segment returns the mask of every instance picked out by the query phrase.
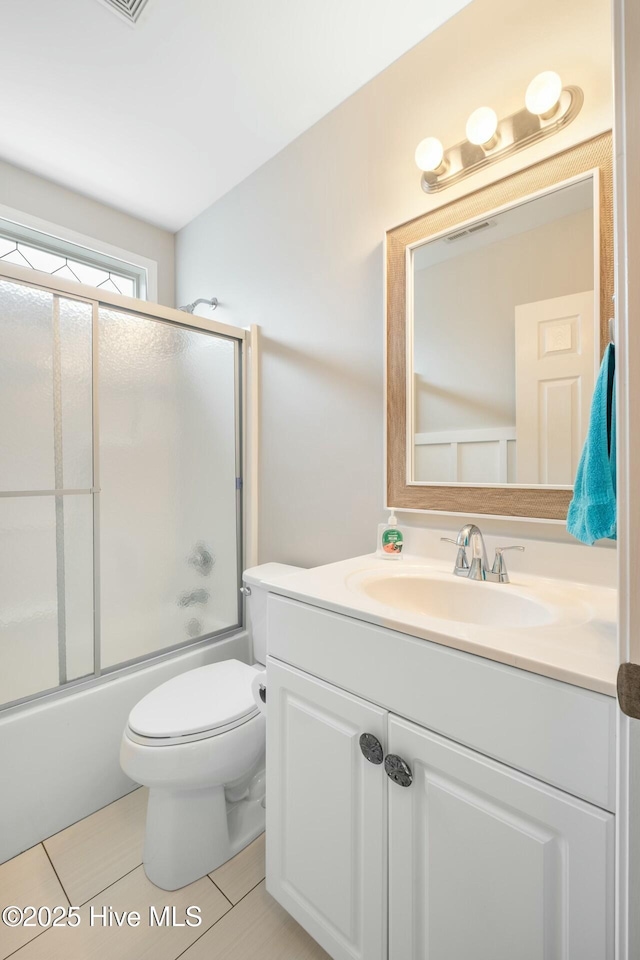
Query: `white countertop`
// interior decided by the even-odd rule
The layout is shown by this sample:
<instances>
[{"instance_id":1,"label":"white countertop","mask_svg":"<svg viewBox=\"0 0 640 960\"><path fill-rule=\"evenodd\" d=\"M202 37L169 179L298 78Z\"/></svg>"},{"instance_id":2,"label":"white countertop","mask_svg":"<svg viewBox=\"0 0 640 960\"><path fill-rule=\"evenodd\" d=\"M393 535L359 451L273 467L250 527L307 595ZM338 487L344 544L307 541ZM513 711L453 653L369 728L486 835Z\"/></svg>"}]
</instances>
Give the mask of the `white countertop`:
<instances>
[{"instance_id":1,"label":"white countertop","mask_svg":"<svg viewBox=\"0 0 640 960\"><path fill-rule=\"evenodd\" d=\"M264 582L271 592L335 612L608 695L615 696L618 664L616 635L617 593L616 589L516 573L511 575L511 584L468 582L471 590L511 591L542 602L554 610L557 619L547 624L506 629L436 618L423 613L403 610L377 601L357 587L368 576L382 573L396 576L418 572L439 579L452 577L451 564L425 557L405 556L400 561L390 561L369 555L321 566Z\"/></svg>"}]
</instances>

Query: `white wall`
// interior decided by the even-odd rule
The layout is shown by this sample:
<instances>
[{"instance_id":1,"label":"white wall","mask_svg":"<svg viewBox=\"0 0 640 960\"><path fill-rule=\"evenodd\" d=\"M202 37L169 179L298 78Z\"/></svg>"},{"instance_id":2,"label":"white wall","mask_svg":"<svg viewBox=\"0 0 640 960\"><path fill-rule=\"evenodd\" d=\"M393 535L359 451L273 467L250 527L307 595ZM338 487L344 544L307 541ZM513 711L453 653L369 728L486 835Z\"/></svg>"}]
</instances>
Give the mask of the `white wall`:
<instances>
[{"instance_id":1,"label":"white wall","mask_svg":"<svg viewBox=\"0 0 640 960\"><path fill-rule=\"evenodd\" d=\"M174 235L166 231L74 192L4 161L0 160L0 204L39 218L155 261L158 265L158 303L175 307L175 288Z\"/></svg>"},{"instance_id":2,"label":"white wall","mask_svg":"<svg viewBox=\"0 0 640 960\"><path fill-rule=\"evenodd\" d=\"M607 0L512 0L475 0L468 7L354 95L186 227L177 236L177 297L182 303L211 289L221 299L220 318L239 325L258 323L263 325L260 558L312 565L372 550L383 503L383 239L385 230L611 127L610 9ZM473 109L487 102L501 115L520 109L527 83L543 69L556 69L567 83L580 84L586 96L582 113L565 131L433 198L423 194L413 156L417 142L430 133L449 145L463 138L466 119ZM562 536L560 527L530 523L529 535ZM450 517L447 523L459 527L460 518Z\"/></svg>"}]
</instances>

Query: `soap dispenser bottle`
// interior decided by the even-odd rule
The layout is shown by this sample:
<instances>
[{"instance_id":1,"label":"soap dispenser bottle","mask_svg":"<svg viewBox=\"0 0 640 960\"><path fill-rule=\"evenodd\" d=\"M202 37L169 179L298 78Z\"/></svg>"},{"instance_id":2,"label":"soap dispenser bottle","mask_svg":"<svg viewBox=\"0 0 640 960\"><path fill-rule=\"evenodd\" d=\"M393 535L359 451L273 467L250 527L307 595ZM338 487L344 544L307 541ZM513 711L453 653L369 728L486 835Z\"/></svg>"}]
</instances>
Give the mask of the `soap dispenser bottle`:
<instances>
[{"instance_id":1,"label":"soap dispenser bottle","mask_svg":"<svg viewBox=\"0 0 640 960\"><path fill-rule=\"evenodd\" d=\"M378 538L376 555L381 558L393 560L398 560L402 558L402 551L404 542L404 538L402 530L398 523L392 510L387 523L382 523L378 525Z\"/></svg>"}]
</instances>

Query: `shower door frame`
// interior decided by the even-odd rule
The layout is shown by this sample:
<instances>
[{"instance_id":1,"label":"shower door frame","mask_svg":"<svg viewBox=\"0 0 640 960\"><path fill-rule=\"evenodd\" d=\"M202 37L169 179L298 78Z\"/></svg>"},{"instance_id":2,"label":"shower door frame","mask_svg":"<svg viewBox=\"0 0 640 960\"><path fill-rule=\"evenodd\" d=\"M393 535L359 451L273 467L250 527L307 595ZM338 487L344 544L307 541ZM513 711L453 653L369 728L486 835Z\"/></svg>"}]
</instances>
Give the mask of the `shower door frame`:
<instances>
[{"instance_id":1,"label":"shower door frame","mask_svg":"<svg viewBox=\"0 0 640 960\"><path fill-rule=\"evenodd\" d=\"M0 706L0 715L4 716L13 711L35 703L65 696L69 692L106 682L114 678L170 658L178 653L196 649L230 636L244 628L244 613L241 593L238 589L238 623L193 641L183 641L150 654L102 670L100 662L100 498L99 473L99 412L98 319L100 306L119 309L150 320L215 335L235 343L235 386L236 490L237 582L240 587L246 555L250 566L255 562L256 545L252 531L245 531L244 519L248 510L253 530L257 521L257 499L255 483L246 483L245 468L248 459L254 471L257 464L257 416L247 420L248 373L258 369L258 327L249 330L191 314L155 303L112 293L27 268L0 261L0 279L43 290L54 295L90 304L92 308L92 435L93 483L87 491L93 498L93 640L94 672ZM256 404L256 384L252 388L252 409Z\"/></svg>"}]
</instances>

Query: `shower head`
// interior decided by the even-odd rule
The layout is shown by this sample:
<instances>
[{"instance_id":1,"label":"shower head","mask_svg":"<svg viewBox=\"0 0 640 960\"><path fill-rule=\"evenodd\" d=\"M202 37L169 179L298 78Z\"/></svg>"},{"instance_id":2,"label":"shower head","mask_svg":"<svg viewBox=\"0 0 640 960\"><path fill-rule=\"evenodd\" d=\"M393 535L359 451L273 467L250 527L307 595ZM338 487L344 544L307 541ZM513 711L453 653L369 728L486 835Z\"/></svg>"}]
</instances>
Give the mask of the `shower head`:
<instances>
[{"instance_id":1,"label":"shower head","mask_svg":"<svg viewBox=\"0 0 640 960\"><path fill-rule=\"evenodd\" d=\"M196 307L200 304L206 304L215 310L218 305L218 300L215 296L210 299L200 298L185 306L179 307L178 309L189 314L193 314Z\"/></svg>"}]
</instances>

